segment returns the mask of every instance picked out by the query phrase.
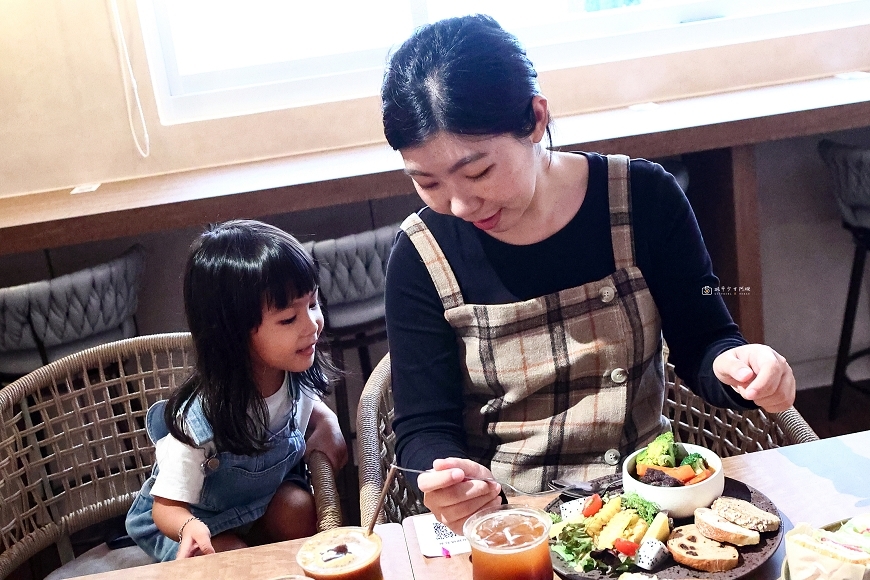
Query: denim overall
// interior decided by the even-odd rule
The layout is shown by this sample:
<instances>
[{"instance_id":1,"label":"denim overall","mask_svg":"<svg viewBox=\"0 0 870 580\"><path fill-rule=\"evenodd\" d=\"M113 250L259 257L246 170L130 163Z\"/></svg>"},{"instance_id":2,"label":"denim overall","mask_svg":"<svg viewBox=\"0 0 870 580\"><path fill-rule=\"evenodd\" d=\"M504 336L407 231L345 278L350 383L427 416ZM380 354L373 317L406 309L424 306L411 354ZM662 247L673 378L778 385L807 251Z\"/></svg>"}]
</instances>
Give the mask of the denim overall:
<instances>
[{"instance_id":1,"label":"denim overall","mask_svg":"<svg viewBox=\"0 0 870 580\"><path fill-rule=\"evenodd\" d=\"M290 415L285 427L270 437L271 447L262 454L250 456L224 452L212 453L202 465L205 476L199 503L189 505L190 512L205 523L213 536L225 531L252 523L261 517L278 488L285 481L293 481L305 487L304 465L301 460L305 451L305 438L295 425L295 412ZM126 527L129 535L143 550L159 561L171 560L175 558L179 545L177 538L165 536L157 527L152 518L153 497L150 492L156 480L159 466L155 463L151 477L146 482L131 506L126 519ZM213 439L213 433L197 398L186 415L186 431L194 441L195 446L202 448ZM165 401L159 401L149 408L146 419L146 430L154 443L170 433L163 419Z\"/></svg>"}]
</instances>

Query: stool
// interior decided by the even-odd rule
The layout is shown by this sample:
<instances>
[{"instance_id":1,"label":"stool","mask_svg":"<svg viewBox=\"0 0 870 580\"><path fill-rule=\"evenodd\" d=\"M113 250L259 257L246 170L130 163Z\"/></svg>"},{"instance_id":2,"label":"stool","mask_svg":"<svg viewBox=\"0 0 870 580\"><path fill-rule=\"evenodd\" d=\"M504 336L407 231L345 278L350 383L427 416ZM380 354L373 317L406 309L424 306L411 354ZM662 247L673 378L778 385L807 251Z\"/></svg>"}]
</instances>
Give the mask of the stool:
<instances>
[{"instance_id":1,"label":"stool","mask_svg":"<svg viewBox=\"0 0 870 580\"><path fill-rule=\"evenodd\" d=\"M867 389L849 378L846 373L849 364L862 357L870 354L870 347L851 354L851 343L863 276L866 254L870 249L870 150L823 140L818 144L818 151L833 177L838 205L843 219L843 226L851 232L855 247L845 310L835 365L829 409L829 419L834 421L845 384L865 393L870 393Z\"/></svg>"},{"instance_id":2,"label":"stool","mask_svg":"<svg viewBox=\"0 0 870 580\"><path fill-rule=\"evenodd\" d=\"M342 371L335 384L336 413L352 458L337 478L341 491L342 503L346 503L346 522L355 523L358 519L358 504L359 482L353 462L354 420L352 422L344 370L344 350L355 349L358 355L364 383L373 371L369 346L386 340L384 304L384 286L386 266L399 223L377 229L334 239L305 243L305 247L317 261L320 279L320 293L325 319L324 333L331 352L333 364Z\"/></svg>"},{"instance_id":3,"label":"stool","mask_svg":"<svg viewBox=\"0 0 870 580\"><path fill-rule=\"evenodd\" d=\"M21 377L48 363L90 347L134 336L137 332L134 316L137 307L139 287L145 259L144 249L137 244L118 257L108 262L51 279L0 289L0 377L10 379Z\"/></svg>"}]
</instances>

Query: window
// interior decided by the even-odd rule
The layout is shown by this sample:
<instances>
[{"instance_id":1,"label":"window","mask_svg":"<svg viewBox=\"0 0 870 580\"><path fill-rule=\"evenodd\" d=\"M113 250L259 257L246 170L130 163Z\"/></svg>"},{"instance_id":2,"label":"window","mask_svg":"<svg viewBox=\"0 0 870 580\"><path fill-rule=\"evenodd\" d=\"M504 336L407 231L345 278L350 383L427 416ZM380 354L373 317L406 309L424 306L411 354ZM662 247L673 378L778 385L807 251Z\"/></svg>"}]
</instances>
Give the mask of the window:
<instances>
[{"instance_id":1,"label":"window","mask_svg":"<svg viewBox=\"0 0 870 580\"><path fill-rule=\"evenodd\" d=\"M161 122L166 125L377 95L389 52L411 34L416 26L450 16L479 12L490 14L524 43L537 70L545 71L854 26L870 23L870 0L540 0L534 3L498 0L323 0L314 2L275 0L138 0L139 13Z\"/></svg>"}]
</instances>

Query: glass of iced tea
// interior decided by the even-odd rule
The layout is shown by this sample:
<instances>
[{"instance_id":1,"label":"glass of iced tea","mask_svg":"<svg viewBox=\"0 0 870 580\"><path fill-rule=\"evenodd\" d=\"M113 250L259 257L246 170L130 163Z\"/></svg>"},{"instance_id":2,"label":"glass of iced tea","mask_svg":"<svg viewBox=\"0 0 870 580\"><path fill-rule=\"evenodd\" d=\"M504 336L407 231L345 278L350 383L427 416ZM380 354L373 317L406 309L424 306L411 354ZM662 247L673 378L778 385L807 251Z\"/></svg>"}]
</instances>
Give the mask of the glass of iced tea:
<instances>
[{"instance_id":1,"label":"glass of iced tea","mask_svg":"<svg viewBox=\"0 0 870 580\"><path fill-rule=\"evenodd\" d=\"M296 556L297 563L304 571L306 576L319 580L383 580L380 562L382 543L381 538L375 533L368 535L366 528L346 526L320 532L304 542Z\"/></svg>"},{"instance_id":2,"label":"glass of iced tea","mask_svg":"<svg viewBox=\"0 0 870 580\"><path fill-rule=\"evenodd\" d=\"M471 545L472 553L473 580L552 580L553 574L549 545L549 531L552 521L547 513L538 509L522 506L503 505L480 511L470 517L463 526L463 532Z\"/></svg>"}]
</instances>

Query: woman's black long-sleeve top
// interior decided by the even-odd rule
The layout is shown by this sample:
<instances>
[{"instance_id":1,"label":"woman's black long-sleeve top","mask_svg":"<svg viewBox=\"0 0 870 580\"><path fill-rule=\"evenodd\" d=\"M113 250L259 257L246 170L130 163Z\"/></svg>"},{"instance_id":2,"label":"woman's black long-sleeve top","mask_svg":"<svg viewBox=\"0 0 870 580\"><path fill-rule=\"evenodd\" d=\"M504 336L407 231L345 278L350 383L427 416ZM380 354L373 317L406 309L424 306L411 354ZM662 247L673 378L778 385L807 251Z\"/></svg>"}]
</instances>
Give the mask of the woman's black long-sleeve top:
<instances>
[{"instance_id":1,"label":"woman's black long-sleeve top","mask_svg":"<svg viewBox=\"0 0 870 580\"><path fill-rule=\"evenodd\" d=\"M690 388L714 406L747 409L756 407L718 380L712 372L712 362L721 352L746 343L717 292L706 293L703 289L720 287L690 204L673 177L657 164L641 159L630 162L631 201L636 263L646 280L661 317L663 334L670 350L669 361ZM389 261L386 282L386 315L392 375L398 455L401 465L429 470L435 458L465 457L463 382L456 335L444 317L443 306L431 278L408 236L399 232ZM589 183L586 196L577 214L563 229L539 243L519 246L501 242L464 221L423 208L419 214L438 242L456 276L466 303L499 304L525 300L599 280L615 272L610 230L606 158L597 154L585 154L589 162ZM497 278L463 267L462 253L475 244L485 253Z\"/></svg>"}]
</instances>

